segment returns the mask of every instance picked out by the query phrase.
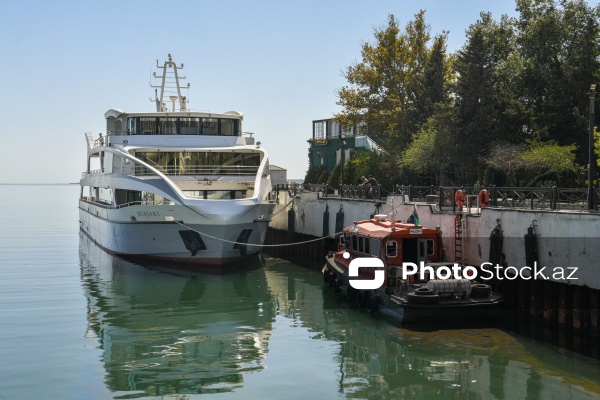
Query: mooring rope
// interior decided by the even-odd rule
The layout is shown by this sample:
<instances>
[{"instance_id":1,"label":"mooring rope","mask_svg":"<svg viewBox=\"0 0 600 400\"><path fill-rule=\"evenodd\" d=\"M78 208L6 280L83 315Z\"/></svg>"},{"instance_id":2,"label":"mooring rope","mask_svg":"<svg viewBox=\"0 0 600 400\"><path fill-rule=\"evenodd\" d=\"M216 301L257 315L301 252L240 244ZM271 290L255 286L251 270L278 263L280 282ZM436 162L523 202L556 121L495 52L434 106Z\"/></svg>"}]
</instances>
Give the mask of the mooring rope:
<instances>
[{"instance_id":1,"label":"mooring rope","mask_svg":"<svg viewBox=\"0 0 600 400\"><path fill-rule=\"evenodd\" d=\"M193 228L188 226L182 222L175 220L172 221L192 231L196 232L201 235L207 237L227 243L238 245L250 246L263 247L284 247L289 246L300 245L320 241L331 237L329 236L324 236L309 240L299 242L280 244L257 244L232 241L222 238L217 237L197 230ZM274 216L286 209L286 207L299 197L293 197L289 202L278 211L271 216ZM403 204L399 204L388 211L388 212L392 212ZM332 235L335 236L343 234L343 230Z\"/></svg>"},{"instance_id":2,"label":"mooring rope","mask_svg":"<svg viewBox=\"0 0 600 400\"><path fill-rule=\"evenodd\" d=\"M217 240L228 243L239 245L251 246L264 247L281 247L298 245L310 243L319 241L330 237L328 236L323 236L318 238L300 242L289 243L285 244L271 244L273 245L257 244L240 242L232 241L225 239L213 236L209 234L199 231L188 226L183 223L178 221L173 221L178 224L201 235ZM341 234L344 232L340 232L333 234L336 235Z\"/></svg>"}]
</instances>

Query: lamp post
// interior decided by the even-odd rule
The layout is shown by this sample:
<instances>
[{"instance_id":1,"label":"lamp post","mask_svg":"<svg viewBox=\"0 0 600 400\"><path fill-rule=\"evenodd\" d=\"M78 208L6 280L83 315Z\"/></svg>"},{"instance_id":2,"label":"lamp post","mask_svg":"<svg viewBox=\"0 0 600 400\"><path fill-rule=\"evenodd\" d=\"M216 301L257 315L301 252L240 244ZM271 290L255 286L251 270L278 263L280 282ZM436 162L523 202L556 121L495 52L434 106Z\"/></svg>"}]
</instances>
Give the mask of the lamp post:
<instances>
[{"instance_id":1,"label":"lamp post","mask_svg":"<svg viewBox=\"0 0 600 400\"><path fill-rule=\"evenodd\" d=\"M596 175L596 159L594 149L594 122L595 116L594 110L596 91L596 84L591 84L589 95L590 100L589 117L589 152L588 175L588 196L587 200L588 206L588 210L595 210L595 201L593 189L593 181Z\"/></svg>"}]
</instances>

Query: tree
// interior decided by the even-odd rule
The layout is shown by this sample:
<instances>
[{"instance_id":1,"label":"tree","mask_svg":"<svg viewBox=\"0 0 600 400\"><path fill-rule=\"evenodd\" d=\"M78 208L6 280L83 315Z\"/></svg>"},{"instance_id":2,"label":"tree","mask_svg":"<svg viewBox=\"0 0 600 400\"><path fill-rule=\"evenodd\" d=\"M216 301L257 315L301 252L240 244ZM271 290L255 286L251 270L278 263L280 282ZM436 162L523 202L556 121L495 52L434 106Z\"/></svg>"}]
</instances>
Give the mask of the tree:
<instances>
[{"instance_id":1,"label":"tree","mask_svg":"<svg viewBox=\"0 0 600 400\"><path fill-rule=\"evenodd\" d=\"M510 59L511 49L510 44L514 39L511 20L504 18L501 23L494 22L489 13L482 13L480 19L470 27L467 33L468 41L456 55L454 66L457 75L456 92L456 101L457 129L460 133L457 137L457 151L464 155L465 167L474 171L483 171L482 162L483 156L488 153L493 143L503 140L510 140L512 136L506 129L506 124L500 124L508 118L503 114L515 96L512 92L514 85L507 85L511 78L508 73L514 74L517 64L504 61ZM480 173L476 180L481 181L482 177Z\"/></svg>"},{"instance_id":2,"label":"tree","mask_svg":"<svg viewBox=\"0 0 600 400\"><path fill-rule=\"evenodd\" d=\"M434 113L414 136L412 142L405 150L399 160L400 166L418 174L424 174L431 173L435 174L439 184L444 184L450 180L450 170L453 170L452 176L460 175L460 167L461 163L460 154L456 150L456 141L457 133L455 129L456 125L454 110L450 104L438 103L438 107Z\"/></svg>"},{"instance_id":3,"label":"tree","mask_svg":"<svg viewBox=\"0 0 600 400\"><path fill-rule=\"evenodd\" d=\"M424 19L424 10L416 15L414 20L407 24L404 32L399 28L399 23L393 15L389 14L387 26L375 30L375 44L363 43L361 52L362 61L348 67L344 75L348 82L347 86L342 87L338 92L339 100L337 104L344 108L336 117L345 126L356 125L364 122L368 134L381 145L389 149L402 149L410 142L412 134L426 119L423 110L427 103L423 98L429 94L424 88L424 73L430 52L427 46L430 39L429 28ZM438 53L445 51L445 36L441 36L435 40L437 44L436 56L443 61L443 56ZM431 61L430 69L435 67L438 62ZM432 80L436 71L432 70Z\"/></svg>"},{"instance_id":4,"label":"tree","mask_svg":"<svg viewBox=\"0 0 600 400\"><path fill-rule=\"evenodd\" d=\"M509 144L505 143L494 146L490 155L486 160L487 165L494 170L504 173L508 178L507 186L518 186L517 176L519 172L523 178L521 186L531 187L543 178L553 176L557 179L562 175L571 173L580 174L584 171L575 161L575 145L561 146L553 141L548 142L530 141L526 144Z\"/></svg>"}]
</instances>

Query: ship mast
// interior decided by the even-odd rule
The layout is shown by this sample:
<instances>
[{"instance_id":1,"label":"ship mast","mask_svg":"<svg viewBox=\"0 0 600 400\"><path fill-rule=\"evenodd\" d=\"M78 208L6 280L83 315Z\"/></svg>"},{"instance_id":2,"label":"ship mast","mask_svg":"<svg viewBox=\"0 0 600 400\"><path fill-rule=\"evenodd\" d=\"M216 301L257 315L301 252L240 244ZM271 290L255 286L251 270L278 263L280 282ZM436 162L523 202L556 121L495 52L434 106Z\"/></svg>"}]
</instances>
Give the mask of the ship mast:
<instances>
[{"instance_id":1,"label":"ship mast","mask_svg":"<svg viewBox=\"0 0 600 400\"><path fill-rule=\"evenodd\" d=\"M172 60L171 54L168 54L168 61L164 62L163 67L159 66L158 59L156 64L157 69L162 70L162 75L157 75L157 73L153 71L153 77L157 79L161 79L161 84L156 86L151 84L151 87L155 88L155 96L154 100L156 104L156 112L165 112L169 111L165 103L163 102L165 95L168 95L172 103L172 112L176 111L175 106L175 102L179 102L179 111L186 111L186 107L187 97L181 95L180 81L187 78L184 76L179 76L178 70L184 68L183 62L179 68ZM189 89L190 85L188 82L186 89ZM160 96L158 96L158 89L160 89Z\"/></svg>"}]
</instances>

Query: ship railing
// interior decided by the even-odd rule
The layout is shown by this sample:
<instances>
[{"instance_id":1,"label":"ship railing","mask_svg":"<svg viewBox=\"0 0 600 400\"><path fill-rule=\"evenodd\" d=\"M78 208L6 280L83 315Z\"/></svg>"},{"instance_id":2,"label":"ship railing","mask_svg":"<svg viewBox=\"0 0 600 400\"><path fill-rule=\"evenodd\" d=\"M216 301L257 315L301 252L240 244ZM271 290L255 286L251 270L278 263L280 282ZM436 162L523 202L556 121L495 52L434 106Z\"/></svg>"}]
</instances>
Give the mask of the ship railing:
<instances>
[{"instance_id":1,"label":"ship railing","mask_svg":"<svg viewBox=\"0 0 600 400\"><path fill-rule=\"evenodd\" d=\"M157 165L156 168L165 175L179 175L212 176L231 175L254 176L258 173L258 166L218 166L212 165L190 166L181 166ZM135 165L134 176L151 176L156 174L152 171L143 166Z\"/></svg>"},{"instance_id":2,"label":"ship railing","mask_svg":"<svg viewBox=\"0 0 600 400\"><path fill-rule=\"evenodd\" d=\"M81 179L83 179L87 177L88 175L101 174L102 172L102 170L98 169L96 170L91 170L88 172L85 171L81 173Z\"/></svg>"},{"instance_id":3,"label":"ship railing","mask_svg":"<svg viewBox=\"0 0 600 400\"><path fill-rule=\"evenodd\" d=\"M145 206L149 206L168 205L172 205L175 203L174 202L166 200L163 200L159 201L135 201L119 204L114 207L114 208L118 209L131 206L139 206L137 205Z\"/></svg>"},{"instance_id":4,"label":"ship railing","mask_svg":"<svg viewBox=\"0 0 600 400\"><path fill-rule=\"evenodd\" d=\"M578 210L587 209L588 188L534 187L476 187L470 186L460 187L396 185L395 194L404 195L407 200L413 202L426 202L439 205L439 209L457 211L455 199L457 191L461 190L466 197L465 207L479 207L478 196L481 190L487 190L489 197L489 206L493 207L517 209ZM600 188L593 188L594 204L597 211L600 203Z\"/></svg>"}]
</instances>

